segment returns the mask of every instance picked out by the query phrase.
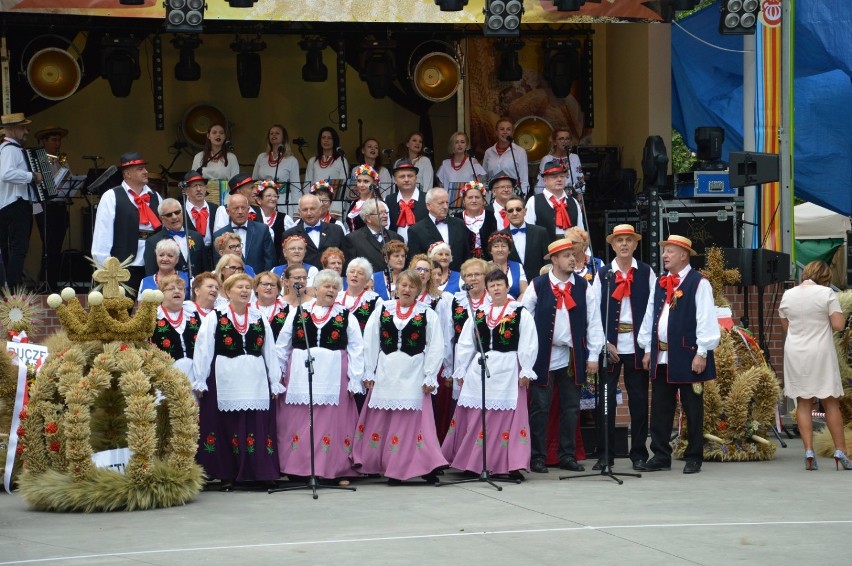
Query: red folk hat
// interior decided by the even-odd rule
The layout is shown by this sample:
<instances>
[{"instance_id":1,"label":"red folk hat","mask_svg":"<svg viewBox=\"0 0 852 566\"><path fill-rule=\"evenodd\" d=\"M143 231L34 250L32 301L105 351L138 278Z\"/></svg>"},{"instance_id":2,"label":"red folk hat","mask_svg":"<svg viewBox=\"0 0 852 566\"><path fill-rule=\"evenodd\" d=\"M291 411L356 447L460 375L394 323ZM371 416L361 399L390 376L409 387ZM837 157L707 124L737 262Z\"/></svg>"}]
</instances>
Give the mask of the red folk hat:
<instances>
[{"instance_id":1,"label":"red folk hat","mask_svg":"<svg viewBox=\"0 0 852 566\"><path fill-rule=\"evenodd\" d=\"M254 182L253 178L249 175L244 173L238 173L229 180L229 194L233 194L240 188L246 185Z\"/></svg>"},{"instance_id":2,"label":"red folk hat","mask_svg":"<svg viewBox=\"0 0 852 566\"><path fill-rule=\"evenodd\" d=\"M628 224L622 224L616 225L613 229L612 234L608 235L606 238L607 243L611 243L614 238L622 235L632 236L636 241L640 241L642 237L641 234L637 233L632 225Z\"/></svg>"},{"instance_id":3,"label":"red folk hat","mask_svg":"<svg viewBox=\"0 0 852 566\"><path fill-rule=\"evenodd\" d=\"M206 184L207 181L202 174L198 172L193 170L186 173L183 181L184 185L188 187L195 182L200 182Z\"/></svg>"},{"instance_id":4,"label":"red folk hat","mask_svg":"<svg viewBox=\"0 0 852 566\"><path fill-rule=\"evenodd\" d=\"M694 256L698 254L692 247L692 243L690 239L682 236L674 235L670 235L668 239L660 242L660 246L673 245L680 247L688 251L690 256Z\"/></svg>"},{"instance_id":5,"label":"red folk hat","mask_svg":"<svg viewBox=\"0 0 852 566\"><path fill-rule=\"evenodd\" d=\"M566 238L562 238L555 241L548 245L548 254L544 256L545 260L549 259L554 255L562 251L569 250L573 248L574 244L570 239Z\"/></svg>"},{"instance_id":6,"label":"red folk hat","mask_svg":"<svg viewBox=\"0 0 852 566\"><path fill-rule=\"evenodd\" d=\"M543 170L541 172L541 177L552 175L564 175L566 171L565 167L558 161L553 160L546 163Z\"/></svg>"}]
</instances>

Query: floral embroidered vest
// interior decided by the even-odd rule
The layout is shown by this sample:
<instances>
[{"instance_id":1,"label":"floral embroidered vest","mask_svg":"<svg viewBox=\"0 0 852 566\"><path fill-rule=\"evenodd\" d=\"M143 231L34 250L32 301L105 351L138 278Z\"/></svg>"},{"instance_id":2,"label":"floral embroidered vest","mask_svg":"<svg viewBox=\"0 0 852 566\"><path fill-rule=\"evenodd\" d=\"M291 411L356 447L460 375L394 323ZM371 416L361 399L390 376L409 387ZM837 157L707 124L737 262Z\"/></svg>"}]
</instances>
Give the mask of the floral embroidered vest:
<instances>
[{"instance_id":1,"label":"floral embroidered vest","mask_svg":"<svg viewBox=\"0 0 852 566\"><path fill-rule=\"evenodd\" d=\"M487 322L487 316L485 312L481 310L476 310L476 322L479 332L483 351L487 352L491 350L499 352L517 352L519 343L520 330L519 327L521 317L520 312L522 307L518 306L515 310L505 313L500 323L493 329L489 328Z\"/></svg>"},{"instance_id":2,"label":"floral embroidered vest","mask_svg":"<svg viewBox=\"0 0 852 566\"><path fill-rule=\"evenodd\" d=\"M215 316L219 319L216 328L214 342L214 354L232 358L245 354L257 356L261 356L265 339L265 332L262 318L258 318L254 323L249 324L246 334L242 335L237 331L232 322L226 315L217 309L216 311L207 316Z\"/></svg>"},{"instance_id":3,"label":"floral embroidered vest","mask_svg":"<svg viewBox=\"0 0 852 566\"><path fill-rule=\"evenodd\" d=\"M302 309L301 318L305 323L304 329L298 315L293 318L292 346L296 349L304 350L310 347L321 347L332 351L345 350L348 344L347 323L348 312L344 309L334 314L319 332L319 343L317 343L317 328L308 310ZM308 340L305 340L305 329L307 330Z\"/></svg>"},{"instance_id":4,"label":"floral embroidered vest","mask_svg":"<svg viewBox=\"0 0 852 566\"><path fill-rule=\"evenodd\" d=\"M189 359L193 357L197 334L200 326L200 318L197 312L193 312L191 316L187 313L183 314L187 317L182 334L183 338L183 348L181 342L181 334L174 328L163 318L158 318L151 342L159 349L166 352L175 360L179 360L185 357Z\"/></svg>"},{"instance_id":5,"label":"floral embroidered vest","mask_svg":"<svg viewBox=\"0 0 852 566\"><path fill-rule=\"evenodd\" d=\"M281 330L284 326L291 307L289 304L285 303L283 308L279 309L269 322L273 335L276 340Z\"/></svg>"},{"instance_id":6,"label":"floral embroidered vest","mask_svg":"<svg viewBox=\"0 0 852 566\"><path fill-rule=\"evenodd\" d=\"M415 313L408 321L401 331L394 325L393 316L388 309L383 309L380 320L380 341L381 349L386 355L399 351L411 356L423 353L426 345L426 339L427 317L425 312Z\"/></svg>"},{"instance_id":7,"label":"floral embroidered vest","mask_svg":"<svg viewBox=\"0 0 852 566\"><path fill-rule=\"evenodd\" d=\"M358 308L352 311L352 315L357 319L360 328L363 334L364 329L369 318L375 309L379 297L378 295L371 300L362 302Z\"/></svg>"},{"instance_id":8,"label":"floral embroidered vest","mask_svg":"<svg viewBox=\"0 0 852 566\"><path fill-rule=\"evenodd\" d=\"M454 298L451 305L451 313L453 324L453 329L454 333L452 339L452 344L455 345L458 341L465 323L469 317L468 308L458 302L457 298Z\"/></svg>"}]
</instances>

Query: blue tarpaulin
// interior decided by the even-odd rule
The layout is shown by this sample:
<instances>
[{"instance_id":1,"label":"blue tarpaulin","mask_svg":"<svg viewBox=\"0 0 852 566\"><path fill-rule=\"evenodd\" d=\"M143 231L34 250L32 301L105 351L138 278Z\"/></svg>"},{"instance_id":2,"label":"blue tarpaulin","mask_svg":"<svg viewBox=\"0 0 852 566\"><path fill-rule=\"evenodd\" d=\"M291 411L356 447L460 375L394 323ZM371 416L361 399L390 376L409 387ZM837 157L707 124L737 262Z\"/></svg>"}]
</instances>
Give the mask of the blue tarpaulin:
<instances>
[{"instance_id":1,"label":"blue tarpaulin","mask_svg":"<svg viewBox=\"0 0 852 566\"><path fill-rule=\"evenodd\" d=\"M848 216L852 214L852 3L848 0L797 1L794 37L794 190L796 196ZM743 143L743 70L742 37L718 34L719 12L717 3L680 21L672 29L672 124L683 136L688 145L694 149L693 131L698 126L719 126L725 129L724 160L730 151L741 151Z\"/></svg>"}]
</instances>

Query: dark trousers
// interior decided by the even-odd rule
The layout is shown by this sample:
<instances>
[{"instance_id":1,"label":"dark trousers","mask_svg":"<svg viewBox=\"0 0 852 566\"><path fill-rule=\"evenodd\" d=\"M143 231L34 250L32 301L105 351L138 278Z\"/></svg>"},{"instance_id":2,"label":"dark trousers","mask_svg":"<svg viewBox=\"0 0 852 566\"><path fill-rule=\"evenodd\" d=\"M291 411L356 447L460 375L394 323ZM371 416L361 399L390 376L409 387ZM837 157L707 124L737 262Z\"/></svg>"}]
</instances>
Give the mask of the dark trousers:
<instances>
[{"instance_id":1,"label":"dark trousers","mask_svg":"<svg viewBox=\"0 0 852 566\"><path fill-rule=\"evenodd\" d=\"M553 387L557 388L559 403L559 437L558 456L560 463L575 457L575 443L580 397L581 386L574 384L573 368L568 367L549 371L548 385L541 386L532 381L530 388L530 410L529 414L531 438L531 461L545 461L547 452L547 424L552 401Z\"/></svg>"},{"instance_id":2,"label":"dark trousers","mask_svg":"<svg viewBox=\"0 0 852 566\"><path fill-rule=\"evenodd\" d=\"M143 266L128 266L127 268L130 274L130 278L125 284L129 287L137 292L141 284L142 280L145 276L145 270ZM138 296L135 297L138 299Z\"/></svg>"},{"instance_id":3,"label":"dark trousers","mask_svg":"<svg viewBox=\"0 0 852 566\"><path fill-rule=\"evenodd\" d=\"M32 229L32 203L27 200L19 199L0 210L0 248L5 266L6 278L6 284L11 288L22 284L24 263L29 247L30 234Z\"/></svg>"},{"instance_id":4,"label":"dark trousers","mask_svg":"<svg viewBox=\"0 0 852 566\"><path fill-rule=\"evenodd\" d=\"M40 213L35 215L34 220L44 246L42 256L40 276L40 281L45 282L51 290L56 290L60 274L61 254L68 226L68 206L63 202L49 202L42 205L45 209Z\"/></svg>"},{"instance_id":5,"label":"dark trousers","mask_svg":"<svg viewBox=\"0 0 852 566\"><path fill-rule=\"evenodd\" d=\"M659 364L652 384L650 430L651 442L650 447L654 458L665 463L670 463L672 454L671 437L677 402L676 395L680 392L680 401L687 418L688 444L684 456L687 461L703 462L703 422L704 414L703 395L694 393L692 384L667 383L667 365Z\"/></svg>"},{"instance_id":6,"label":"dark trousers","mask_svg":"<svg viewBox=\"0 0 852 566\"><path fill-rule=\"evenodd\" d=\"M601 377L600 388L606 379L609 391L609 439L608 447L610 460L614 459L616 403L617 384L623 366L624 369L624 384L628 399L628 405L631 422L631 444L629 454L631 461L648 460L647 440L648 436L648 401L649 372L643 369L636 369L635 365L636 359L635 354L619 355L619 362L611 365L604 371L601 363ZM599 459L603 457L602 453L604 441L603 418L603 408L602 403L598 403L596 413L598 452ZM641 368L641 360L638 361Z\"/></svg>"}]
</instances>

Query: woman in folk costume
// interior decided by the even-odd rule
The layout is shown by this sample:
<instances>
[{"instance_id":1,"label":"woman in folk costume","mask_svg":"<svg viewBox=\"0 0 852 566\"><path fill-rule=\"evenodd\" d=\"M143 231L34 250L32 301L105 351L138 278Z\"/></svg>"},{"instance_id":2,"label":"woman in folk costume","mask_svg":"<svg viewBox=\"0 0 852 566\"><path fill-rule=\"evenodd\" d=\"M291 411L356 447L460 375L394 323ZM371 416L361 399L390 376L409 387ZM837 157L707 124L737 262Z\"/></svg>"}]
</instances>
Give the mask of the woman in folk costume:
<instances>
[{"instance_id":1,"label":"woman in folk costume","mask_svg":"<svg viewBox=\"0 0 852 566\"><path fill-rule=\"evenodd\" d=\"M487 242L486 247L487 252L491 258L491 263L498 269L506 274L509 285L509 295L515 299L519 299L526 289L528 284L523 265L518 262L510 260L509 257L513 249L513 239L511 234L508 230L495 232L490 236Z\"/></svg>"},{"instance_id":2,"label":"woman in folk costume","mask_svg":"<svg viewBox=\"0 0 852 566\"><path fill-rule=\"evenodd\" d=\"M188 376L190 383L194 382L192 369L195 344L202 317L194 308L194 304L190 301L184 301L185 293L185 280L179 276L174 274L162 277L158 282L158 289L163 293L164 297L162 304L157 308L157 320L154 332L151 338L153 344L170 355L174 361L174 366Z\"/></svg>"},{"instance_id":3,"label":"woman in folk costume","mask_svg":"<svg viewBox=\"0 0 852 566\"><path fill-rule=\"evenodd\" d=\"M373 277L373 269L369 261L360 257L352 260L347 267L346 274L348 285L346 291L341 291L336 301L348 309L357 319L362 333L369 318L374 311L381 308L383 300L376 292L369 288L369 283Z\"/></svg>"},{"instance_id":4,"label":"woman in folk costume","mask_svg":"<svg viewBox=\"0 0 852 566\"><path fill-rule=\"evenodd\" d=\"M485 207L486 185L477 181L470 181L461 187L463 211L455 215L463 220L468 231L467 235L472 257L489 259L484 249L487 242L492 233L497 230L497 223L493 214L487 214Z\"/></svg>"},{"instance_id":5,"label":"woman in folk costume","mask_svg":"<svg viewBox=\"0 0 852 566\"><path fill-rule=\"evenodd\" d=\"M269 270L256 275L253 279L253 286L256 298L253 304L254 308L261 312L269 323L275 340L277 338L284 324L291 307L291 305L283 300L280 295L282 290L282 283L280 278Z\"/></svg>"},{"instance_id":6,"label":"woman in folk costume","mask_svg":"<svg viewBox=\"0 0 852 566\"><path fill-rule=\"evenodd\" d=\"M195 381L193 387L200 400L198 461L208 477L223 480L222 490L231 491L233 481L274 481L280 477L276 447L275 406L269 400L284 392L278 360L275 354L273 335L268 323L261 313L249 305L252 292L252 278L243 273L238 273L227 278L224 283L224 291L229 300L228 305L216 309L204 318L197 336L193 367Z\"/></svg>"},{"instance_id":7,"label":"woman in folk costume","mask_svg":"<svg viewBox=\"0 0 852 566\"><path fill-rule=\"evenodd\" d=\"M352 174L355 179L355 187L358 198L351 203L345 220L350 233L366 225L361 216L361 210L365 202L372 199L382 200L381 195L375 193L374 187L378 186L380 178L379 174L371 165L361 164L354 168Z\"/></svg>"},{"instance_id":8,"label":"woman in folk costume","mask_svg":"<svg viewBox=\"0 0 852 566\"><path fill-rule=\"evenodd\" d=\"M352 464L363 473L385 475L392 484L420 476L431 484L437 481L437 471L448 465L441 452L436 432L430 396L437 388L437 377L444 355L444 346L440 322L435 312L416 300L421 290L420 277L413 271L404 271L399 277L398 300L385 301L382 310L376 310L370 318L364 331L366 365L365 386L369 390L366 403L357 424Z\"/></svg>"},{"instance_id":9,"label":"woman in folk costume","mask_svg":"<svg viewBox=\"0 0 852 566\"><path fill-rule=\"evenodd\" d=\"M339 275L331 270L321 270L315 280L316 298L303 303L301 309L292 309L276 342L280 365L284 370L288 393L278 402L278 456L282 473L295 476L311 476L310 445L310 402L308 369L305 364L309 351L313 361L314 374L312 380L314 427L315 474L322 478L339 480L343 486L349 483L345 478L358 475L351 468L350 454L352 450L353 434L358 415L353 395L363 391L364 362L361 332L356 318L336 300L342 284Z\"/></svg>"},{"instance_id":10,"label":"woman in folk costume","mask_svg":"<svg viewBox=\"0 0 852 566\"><path fill-rule=\"evenodd\" d=\"M439 264L441 268L441 274L438 286L439 290L450 293L456 293L461 289L460 272L451 270L450 266L452 262L452 252L450 246L442 240L440 240L431 244L427 252L428 257Z\"/></svg>"},{"instance_id":11,"label":"woman in folk costume","mask_svg":"<svg viewBox=\"0 0 852 566\"><path fill-rule=\"evenodd\" d=\"M531 454L527 400L527 389L536 376L532 369L538 353L538 340L534 319L520 304L508 296L508 280L505 273L496 269L486 276L486 284L491 300L491 305L475 312L475 320L467 319L456 347L454 377L462 386L454 416L441 450L454 468L475 472L482 472L482 442L487 443L486 469L496 474L510 474L521 479L520 470L528 470ZM482 348L487 357L487 366L490 372L485 389L486 431L482 429L481 411L482 405L482 378L474 325L478 327Z\"/></svg>"}]
</instances>

